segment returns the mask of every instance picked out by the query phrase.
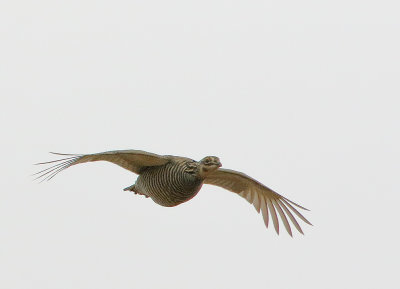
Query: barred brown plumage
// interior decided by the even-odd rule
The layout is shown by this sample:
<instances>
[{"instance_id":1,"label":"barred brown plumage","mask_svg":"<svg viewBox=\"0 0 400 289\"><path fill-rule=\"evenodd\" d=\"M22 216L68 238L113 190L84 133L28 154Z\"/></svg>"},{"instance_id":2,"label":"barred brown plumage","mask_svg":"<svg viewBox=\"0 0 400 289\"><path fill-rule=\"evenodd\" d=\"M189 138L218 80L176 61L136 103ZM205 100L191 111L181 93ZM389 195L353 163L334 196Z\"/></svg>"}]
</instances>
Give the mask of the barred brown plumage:
<instances>
[{"instance_id":1,"label":"barred brown plumage","mask_svg":"<svg viewBox=\"0 0 400 289\"><path fill-rule=\"evenodd\" d=\"M177 161L169 162L163 166L147 167L139 176L135 185L131 188L129 190L148 196L155 202L160 205L169 207L178 205L190 199L196 195L202 186L202 182L201 178L192 174L186 173L186 162L191 161L192 160L186 160L182 161Z\"/></svg>"},{"instance_id":2,"label":"barred brown plumage","mask_svg":"<svg viewBox=\"0 0 400 289\"><path fill-rule=\"evenodd\" d=\"M288 218L299 232L304 234L294 215L301 219L307 224L311 224L295 207L306 210L307 209L289 200L252 178L240 172L221 168L220 158L213 156L207 156L198 162L188 158L168 155L163 156L138 150L119 150L93 154L77 155L53 153L59 155L68 156L61 159L37 164L56 164L35 174L39 176L36 179L49 180L66 168L81 163L96 161L108 161L118 165L139 175L135 184L124 189L150 198L157 204L168 207L176 206L193 198L199 191L204 183L221 187L238 194L252 204L258 212L262 212L265 224L268 228L270 215L276 231L279 235L279 228L278 213L288 233L292 236L292 232Z\"/></svg>"}]
</instances>

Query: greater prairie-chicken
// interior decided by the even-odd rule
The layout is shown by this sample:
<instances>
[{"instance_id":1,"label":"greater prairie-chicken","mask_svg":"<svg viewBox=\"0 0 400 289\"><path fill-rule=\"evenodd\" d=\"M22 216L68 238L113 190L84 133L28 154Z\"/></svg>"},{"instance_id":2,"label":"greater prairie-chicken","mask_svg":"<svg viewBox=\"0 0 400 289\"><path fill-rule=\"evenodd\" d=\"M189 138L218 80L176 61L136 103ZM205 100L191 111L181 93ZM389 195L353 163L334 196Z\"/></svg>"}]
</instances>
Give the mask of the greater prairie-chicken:
<instances>
[{"instance_id":1,"label":"greater prairie-chicken","mask_svg":"<svg viewBox=\"0 0 400 289\"><path fill-rule=\"evenodd\" d=\"M279 235L279 228L278 215L279 215L288 233L292 236L292 231L288 219L290 220L299 232L303 232L294 215L298 217L308 224L312 225L295 207L307 210L307 209L289 200L252 178L241 172L221 168L221 163L218 157L208 156L198 162L189 158L168 155L164 156L138 150L119 150L93 154L77 155L54 153L53 154L66 156L65 158L37 164L56 164L37 173L43 180L49 180L62 170L77 164L96 161L109 161L139 175L135 184L124 189L150 198L156 203L162 206L170 207L178 205L191 199L198 193L204 183L221 187L237 194L244 198L253 205L258 212L262 212L265 224L268 228L270 215L275 229Z\"/></svg>"}]
</instances>

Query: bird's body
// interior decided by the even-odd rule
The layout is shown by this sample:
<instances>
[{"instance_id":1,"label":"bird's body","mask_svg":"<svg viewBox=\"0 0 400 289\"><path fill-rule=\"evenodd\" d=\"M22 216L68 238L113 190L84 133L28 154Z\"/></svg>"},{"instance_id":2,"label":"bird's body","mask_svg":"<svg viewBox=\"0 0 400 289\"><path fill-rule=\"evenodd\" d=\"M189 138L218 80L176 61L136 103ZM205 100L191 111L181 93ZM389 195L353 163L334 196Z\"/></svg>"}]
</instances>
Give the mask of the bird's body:
<instances>
[{"instance_id":1,"label":"bird's body","mask_svg":"<svg viewBox=\"0 0 400 289\"><path fill-rule=\"evenodd\" d=\"M69 156L62 159L38 164L57 163L51 167L38 172L38 178L51 179L59 172L73 165L86 162L99 161L108 161L118 165L139 175L135 184L124 189L150 198L156 203L162 206L171 207L178 205L191 199L199 192L203 184L209 184L221 187L238 194L252 204L258 212L262 212L265 224L268 228L270 215L276 231L279 234L278 214L288 233L292 235L289 219L299 232L303 233L294 215L298 217L307 223L311 224L295 207L306 209L280 195L254 179L240 172L221 168L220 158L213 156L208 156L199 161L192 160L188 158L168 155L164 156L137 150L126 150L122 151L113 151L94 154L80 155L74 155L58 154Z\"/></svg>"},{"instance_id":2,"label":"bird's body","mask_svg":"<svg viewBox=\"0 0 400 289\"><path fill-rule=\"evenodd\" d=\"M184 158L172 158L170 162L162 166L149 167L143 170L137 179L135 184L125 189L151 198L156 203L162 206L170 207L178 205L191 199L198 193L202 186L203 181L198 173L199 164L192 160Z\"/></svg>"}]
</instances>

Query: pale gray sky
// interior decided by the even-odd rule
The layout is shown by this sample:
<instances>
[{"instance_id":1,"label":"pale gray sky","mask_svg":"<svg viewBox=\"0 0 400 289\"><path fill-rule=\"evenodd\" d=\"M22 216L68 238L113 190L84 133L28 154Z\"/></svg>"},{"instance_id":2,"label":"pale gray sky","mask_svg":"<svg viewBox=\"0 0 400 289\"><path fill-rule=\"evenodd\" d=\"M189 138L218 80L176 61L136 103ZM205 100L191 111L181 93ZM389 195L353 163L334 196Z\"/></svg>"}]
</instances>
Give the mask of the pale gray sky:
<instances>
[{"instance_id":1,"label":"pale gray sky","mask_svg":"<svg viewBox=\"0 0 400 289\"><path fill-rule=\"evenodd\" d=\"M160 288L362 288L400 288L398 277L400 252L399 209L400 135L399 131L400 23L398 1L107 1L6 1L0 3L0 78L2 146L0 220L0 287L9 289ZM261 216L243 199L223 189L207 186L191 201L174 208L163 208L146 199L121 190L135 181L136 176L120 167L106 163L85 164L68 169L49 182L38 184L29 175L39 169L32 163L55 159L47 152L90 153L115 149L140 149L162 154L181 155L199 159L207 155L218 155L225 167L245 172L292 200L312 210L304 214L315 226L304 226L305 235L296 234L292 239L284 231L278 237L272 228L266 230Z\"/></svg>"}]
</instances>

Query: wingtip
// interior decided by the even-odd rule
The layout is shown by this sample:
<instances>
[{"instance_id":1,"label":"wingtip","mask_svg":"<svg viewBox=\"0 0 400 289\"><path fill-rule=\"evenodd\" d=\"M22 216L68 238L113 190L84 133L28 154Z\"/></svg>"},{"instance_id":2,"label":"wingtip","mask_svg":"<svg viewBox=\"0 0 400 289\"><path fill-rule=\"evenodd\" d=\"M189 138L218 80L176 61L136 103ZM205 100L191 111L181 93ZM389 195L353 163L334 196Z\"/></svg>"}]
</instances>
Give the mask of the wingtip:
<instances>
[{"instance_id":1,"label":"wingtip","mask_svg":"<svg viewBox=\"0 0 400 289\"><path fill-rule=\"evenodd\" d=\"M313 225L310 221L305 218L304 219L303 221L309 225L313 226Z\"/></svg>"},{"instance_id":2,"label":"wingtip","mask_svg":"<svg viewBox=\"0 0 400 289\"><path fill-rule=\"evenodd\" d=\"M78 154L72 154L60 153L54 152L50 152L48 153L57 155L72 156L78 156Z\"/></svg>"},{"instance_id":3,"label":"wingtip","mask_svg":"<svg viewBox=\"0 0 400 289\"><path fill-rule=\"evenodd\" d=\"M41 165L49 163L50 162L41 162L37 163L32 164L34 165Z\"/></svg>"}]
</instances>

